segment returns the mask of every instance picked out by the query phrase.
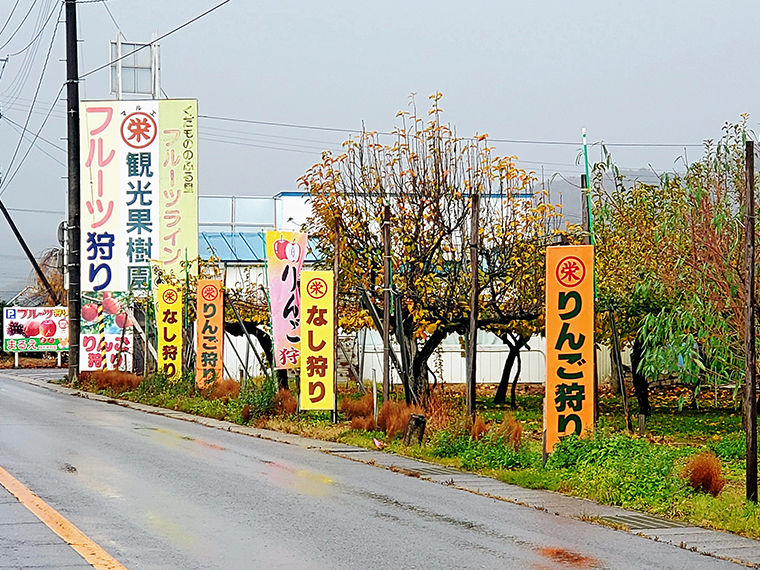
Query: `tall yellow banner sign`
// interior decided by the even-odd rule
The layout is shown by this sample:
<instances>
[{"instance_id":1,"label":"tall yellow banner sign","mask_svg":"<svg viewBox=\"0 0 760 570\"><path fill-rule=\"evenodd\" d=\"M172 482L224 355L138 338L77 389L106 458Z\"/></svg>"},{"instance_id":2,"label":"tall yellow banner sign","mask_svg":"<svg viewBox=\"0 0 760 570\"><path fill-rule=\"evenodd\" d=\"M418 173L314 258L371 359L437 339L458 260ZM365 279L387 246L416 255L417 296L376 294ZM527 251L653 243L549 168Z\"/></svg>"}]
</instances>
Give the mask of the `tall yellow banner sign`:
<instances>
[{"instance_id":1,"label":"tall yellow banner sign","mask_svg":"<svg viewBox=\"0 0 760 570\"><path fill-rule=\"evenodd\" d=\"M335 394L334 377L335 369L334 346L334 283L332 271L301 271L301 364L300 387L300 410L335 410Z\"/></svg>"},{"instance_id":2,"label":"tall yellow banner sign","mask_svg":"<svg viewBox=\"0 0 760 570\"><path fill-rule=\"evenodd\" d=\"M182 372L182 311L183 303L179 290L175 287L165 284L160 284L158 290L157 318L158 338L158 370L163 372L168 378L178 378Z\"/></svg>"},{"instance_id":3,"label":"tall yellow banner sign","mask_svg":"<svg viewBox=\"0 0 760 570\"><path fill-rule=\"evenodd\" d=\"M593 432L594 398L593 372L594 352L594 287L593 246L557 246L546 248L546 306L547 372L544 410L545 449L549 454L561 438L571 434L581 435Z\"/></svg>"},{"instance_id":4,"label":"tall yellow banner sign","mask_svg":"<svg viewBox=\"0 0 760 570\"><path fill-rule=\"evenodd\" d=\"M199 279L197 285L197 306L196 310L197 326L196 375L196 384L200 389L215 381L222 379L223 363L223 315L224 307L222 285L222 280L206 279Z\"/></svg>"},{"instance_id":5,"label":"tall yellow banner sign","mask_svg":"<svg viewBox=\"0 0 760 570\"><path fill-rule=\"evenodd\" d=\"M179 277L185 274L185 259L188 263L189 274L197 274L198 236L197 210L198 204L198 173L197 100L160 100L158 104L159 114L159 162L158 166L161 191L158 195L159 235L155 237L153 247L158 250L152 254L161 260L165 271Z\"/></svg>"}]
</instances>

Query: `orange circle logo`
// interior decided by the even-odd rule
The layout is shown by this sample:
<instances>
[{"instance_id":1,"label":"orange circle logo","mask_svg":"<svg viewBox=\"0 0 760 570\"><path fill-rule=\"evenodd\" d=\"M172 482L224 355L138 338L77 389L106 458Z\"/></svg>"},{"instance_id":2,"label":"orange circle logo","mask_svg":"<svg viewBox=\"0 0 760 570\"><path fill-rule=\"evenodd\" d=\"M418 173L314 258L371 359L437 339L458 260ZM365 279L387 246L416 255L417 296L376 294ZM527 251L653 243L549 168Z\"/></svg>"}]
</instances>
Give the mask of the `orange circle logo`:
<instances>
[{"instance_id":1,"label":"orange circle logo","mask_svg":"<svg viewBox=\"0 0 760 570\"><path fill-rule=\"evenodd\" d=\"M217 298L219 293L218 288L214 285L209 284L204 286L201 291L201 297L206 301L213 301Z\"/></svg>"},{"instance_id":2,"label":"orange circle logo","mask_svg":"<svg viewBox=\"0 0 760 570\"><path fill-rule=\"evenodd\" d=\"M556 271L556 277L559 283L565 287L572 288L582 283L586 275L586 268L584 264L578 257L573 256L569 256L562 259L557 266Z\"/></svg>"},{"instance_id":3,"label":"orange circle logo","mask_svg":"<svg viewBox=\"0 0 760 570\"><path fill-rule=\"evenodd\" d=\"M172 289L167 289L162 293L162 298L165 303L170 305L175 303L178 299L178 294L176 290Z\"/></svg>"},{"instance_id":4,"label":"orange circle logo","mask_svg":"<svg viewBox=\"0 0 760 570\"><path fill-rule=\"evenodd\" d=\"M311 297L315 299L319 299L325 296L328 290L327 283L321 278L315 277L310 280L307 284L306 288L307 292Z\"/></svg>"}]
</instances>

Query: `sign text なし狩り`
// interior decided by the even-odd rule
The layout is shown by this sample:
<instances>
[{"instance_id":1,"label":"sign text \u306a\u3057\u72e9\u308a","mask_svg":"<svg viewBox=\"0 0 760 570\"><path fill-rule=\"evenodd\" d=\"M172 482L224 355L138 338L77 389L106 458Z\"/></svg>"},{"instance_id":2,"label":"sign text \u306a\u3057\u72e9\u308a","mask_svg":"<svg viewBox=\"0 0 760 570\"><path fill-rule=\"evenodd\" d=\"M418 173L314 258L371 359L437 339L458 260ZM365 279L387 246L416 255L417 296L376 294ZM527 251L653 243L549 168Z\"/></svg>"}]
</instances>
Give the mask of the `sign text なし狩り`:
<instances>
[{"instance_id":1,"label":"sign text \u306a\u3057\u72e9\u308a","mask_svg":"<svg viewBox=\"0 0 760 570\"><path fill-rule=\"evenodd\" d=\"M335 372L334 337L335 328L334 315L334 281L332 271L302 271L301 276L301 305L303 309L301 327L302 338L301 347L300 404L301 410L335 410L334 376Z\"/></svg>"},{"instance_id":2,"label":"sign text \u306a\u3057\u72e9\u308a","mask_svg":"<svg viewBox=\"0 0 760 570\"><path fill-rule=\"evenodd\" d=\"M162 283L158 288L156 322L158 333L158 370L163 372L169 378L176 378L182 374L182 315L183 301L180 291L175 287Z\"/></svg>"}]
</instances>

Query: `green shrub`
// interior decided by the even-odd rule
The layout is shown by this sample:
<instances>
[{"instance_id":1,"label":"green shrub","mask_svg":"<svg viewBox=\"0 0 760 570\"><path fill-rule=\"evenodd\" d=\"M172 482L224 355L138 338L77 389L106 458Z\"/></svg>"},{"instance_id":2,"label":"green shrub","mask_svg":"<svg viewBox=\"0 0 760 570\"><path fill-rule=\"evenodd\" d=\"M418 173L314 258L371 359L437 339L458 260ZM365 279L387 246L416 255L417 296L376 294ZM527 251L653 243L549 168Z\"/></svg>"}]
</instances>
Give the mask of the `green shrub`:
<instances>
[{"instance_id":1,"label":"green shrub","mask_svg":"<svg viewBox=\"0 0 760 570\"><path fill-rule=\"evenodd\" d=\"M726 461L739 461L744 459L746 455L746 440L744 434L723 438L722 440L709 442L706 446L718 457Z\"/></svg>"},{"instance_id":2,"label":"green shrub","mask_svg":"<svg viewBox=\"0 0 760 570\"><path fill-rule=\"evenodd\" d=\"M447 431L443 430L435 434L431 441L433 454L437 457L458 457L461 462L461 467L466 470L493 469L511 469L533 465L538 461L538 453L529 453L523 449L515 452L503 436L494 436L488 435L477 441L468 435L455 435Z\"/></svg>"},{"instance_id":3,"label":"green shrub","mask_svg":"<svg viewBox=\"0 0 760 570\"><path fill-rule=\"evenodd\" d=\"M237 401L241 408L249 405L249 410L250 418L257 418L273 413L275 406L275 401L277 390L277 384L276 379L272 376L265 376L260 386L251 381L244 392L242 391Z\"/></svg>"},{"instance_id":4,"label":"green shrub","mask_svg":"<svg viewBox=\"0 0 760 570\"><path fill-rule=\"evenodd\" d=\"M647 508L663 513L671 512L688 493L685 482L675 470L675 461L689 453L689 450L660 446L623 434L607 435L598 432L593 438L566 437L559 442L548 462L547 468L565 471L565 483L568 489L583 489L583 495L609 504L632 508Z\"/></svg>"}]
</instances>

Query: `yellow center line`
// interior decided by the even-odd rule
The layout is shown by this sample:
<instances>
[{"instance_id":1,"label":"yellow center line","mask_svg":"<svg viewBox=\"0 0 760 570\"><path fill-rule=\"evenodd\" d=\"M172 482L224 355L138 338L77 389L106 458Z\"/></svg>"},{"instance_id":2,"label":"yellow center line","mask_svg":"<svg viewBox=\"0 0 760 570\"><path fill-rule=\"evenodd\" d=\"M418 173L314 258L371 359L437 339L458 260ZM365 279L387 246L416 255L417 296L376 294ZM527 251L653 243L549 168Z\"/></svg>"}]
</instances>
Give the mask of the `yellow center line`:
<instances>
[{"instance_id":1,"label":"yellow center line","mask_svg":"<svg viewBox=\"0 0 760 570\"><path fill-rule=\"evenodd\" d=\"M112 557L71 523L0 466L0 484L12 494L28 509L68 544L97 570L128 570Z\"/></svg>"}]
</instances>

